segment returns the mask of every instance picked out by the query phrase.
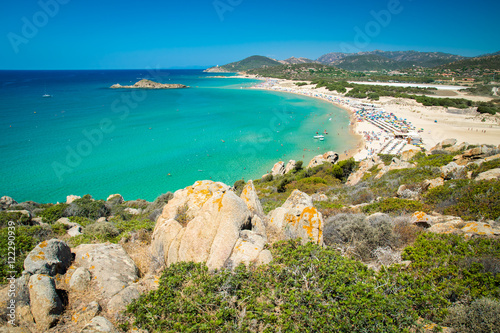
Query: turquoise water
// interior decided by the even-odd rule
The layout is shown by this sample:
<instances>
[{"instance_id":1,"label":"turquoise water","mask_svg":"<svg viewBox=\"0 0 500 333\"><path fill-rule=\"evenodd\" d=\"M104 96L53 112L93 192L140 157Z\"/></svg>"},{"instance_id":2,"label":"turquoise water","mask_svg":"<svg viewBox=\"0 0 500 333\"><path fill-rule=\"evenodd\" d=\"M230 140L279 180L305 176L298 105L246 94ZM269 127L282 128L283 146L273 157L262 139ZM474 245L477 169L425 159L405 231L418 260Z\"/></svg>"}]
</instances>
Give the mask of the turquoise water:
<instances>
[{"instance_id":1,"label":"turquoise water","mask_svg":"<svg viewBox=\"0 0 500 333\"><path fill-rule=\"evenodd\" d=\"M238 78L211 78L212 74L196 70L166 70L151 72L145 70L125 71L0 71L0 148L1 164L0 195L9 195L18 201L63 202L68 194L82 195L89 193L95 198L106 199L109 194L120 193L126 200L141 199L152 200L163 193L188 186L197 180L210 179L230 184L239 179L255 179L270 170L276 161L294 159L308 161L314 156L329 150L342 152L356 144L348 129L349 117L347 112L321 100L283 93L247 89L258 81ZM165 83L180 83L190 86L190 89L156 90L116 90L107 88L115 83L132 84L144 77ZM330 133L323 142L312 139L316 132L326 130ZM41 98L44 93L52 94L52 98Z\"/></svg>"}]
</instances>

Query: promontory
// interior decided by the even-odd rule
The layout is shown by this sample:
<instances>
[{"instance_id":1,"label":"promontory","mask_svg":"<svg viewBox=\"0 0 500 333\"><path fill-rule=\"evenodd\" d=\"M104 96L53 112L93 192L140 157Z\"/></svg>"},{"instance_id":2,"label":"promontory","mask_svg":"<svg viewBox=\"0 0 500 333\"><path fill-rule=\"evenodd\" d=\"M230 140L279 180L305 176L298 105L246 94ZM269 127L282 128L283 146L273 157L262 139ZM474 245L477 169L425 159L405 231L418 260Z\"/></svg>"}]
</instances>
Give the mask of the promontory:
<instances>
[{"instance_id":1,"label":"promontory","mask_svg":"<svg viewBox=\"0 0 500 333\"><path fill-rule=\"evenodd\" d=\"M110 88L115 89L123 88L134 89L171 89L188 88L188 86L180 84L164 84L145 79L142 79L133 85L125 86L123 86L119 84L115 84L110 87Z\"/></svg>"}]
</instances>

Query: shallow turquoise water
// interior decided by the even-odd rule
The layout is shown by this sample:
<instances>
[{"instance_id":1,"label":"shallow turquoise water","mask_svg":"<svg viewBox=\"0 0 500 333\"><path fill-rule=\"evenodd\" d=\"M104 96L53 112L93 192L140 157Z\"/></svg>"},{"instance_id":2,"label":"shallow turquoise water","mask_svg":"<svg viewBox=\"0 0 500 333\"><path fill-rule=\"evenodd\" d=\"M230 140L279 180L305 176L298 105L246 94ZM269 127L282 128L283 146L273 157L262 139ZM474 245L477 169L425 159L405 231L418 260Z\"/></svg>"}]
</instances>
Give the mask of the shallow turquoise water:
<instances>
[{"instance_id":1,"label":"shallow turquoise water","mask_svg":"<svg viewBox=\"0 0 500 333\"><path fill-rule=\"evenodd\" d=\"M89 193L95 198L104 198L113 193L121 193L127 201L138 198L152 200L162 193L179 189L204 178L231 184L238 179L255 179L270 170L276 161L294 159L308 161L314 156L329 150L341 152L352 147L356 143L348 129L349 117L347 112L321 100L284 93L245 89L257 82L253 80L213 78L200 71L173 70L150 73L144 70L131 71L0 71L0 148L1 164L0 195L9 195L18 201L33 200L39 202L65 201L68 194L83 195ZM114 90L107 88L114 83L131 84L142 78L150 78L160 82L186 84L192 88L171 90ZM327 129L330 133L324 142L313 140L315 133ZM41 98L44 93L52 94L53 98Z\"/></svg>"}]
</instances>

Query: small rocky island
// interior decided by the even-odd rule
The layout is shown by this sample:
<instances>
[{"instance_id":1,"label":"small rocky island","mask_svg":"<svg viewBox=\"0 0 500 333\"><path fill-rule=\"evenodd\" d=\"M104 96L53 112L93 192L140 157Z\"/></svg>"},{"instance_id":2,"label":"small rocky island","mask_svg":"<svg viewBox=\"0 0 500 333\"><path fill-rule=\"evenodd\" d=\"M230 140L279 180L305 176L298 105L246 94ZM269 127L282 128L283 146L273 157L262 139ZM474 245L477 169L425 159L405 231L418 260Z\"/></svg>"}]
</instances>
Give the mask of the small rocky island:
<instances>
[{"instance_id":1,"label":"small rocky island","mask_svg":"<svg viewBox=\"0 0 500 333\"><path fill-rule=\"evenodd\" d=\"M171 89L188 88L188 86L180 84L165 84L159 83L146 79L142 79L133 85L125 86L123 86L119 84L115 84L110 87L110 88L115 89L125 88L132 89Z\"/></svg>"}]
</instances>

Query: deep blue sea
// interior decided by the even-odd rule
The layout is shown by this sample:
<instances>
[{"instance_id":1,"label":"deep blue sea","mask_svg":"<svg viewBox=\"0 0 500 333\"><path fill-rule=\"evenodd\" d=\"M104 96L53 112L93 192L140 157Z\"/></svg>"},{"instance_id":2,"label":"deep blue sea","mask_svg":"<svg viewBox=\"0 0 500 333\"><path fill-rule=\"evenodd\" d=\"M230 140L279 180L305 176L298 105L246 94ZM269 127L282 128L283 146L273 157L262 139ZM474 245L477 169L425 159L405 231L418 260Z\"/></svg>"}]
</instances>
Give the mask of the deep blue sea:
<instances>
[{"instance_id":1,"label":"deep blue sea","mask_svg":"<svg viewBox=\"0 0 500 333\"><path fill-rule=\"evenodd\" d=\"M215 73L205 73L200 70L90 70L86 71L0 71L0 196L7 195L18 201L63 202L69 194L80 195L89 194L98 199L106 199L109 194L120 193L126 200L143 199L152 201L160 194L186 187L197 180L210 179L232 184L239 179L256 179L271 169L276 161L292 159L308 161L315 155L331 150L342 152L353 147L356 139L348 132L349 115L343 110L321 100L284 93L247 89L259 81L239 78L214 78ZM191 87L186 89L152 90L109 89L114 84L130 85L144 78L164 83L180 83ZM329 131L325 141L313 140L316 131ZM43 98L43 94L50 94L51 98Z\"/></svg>"}]
</instances>

